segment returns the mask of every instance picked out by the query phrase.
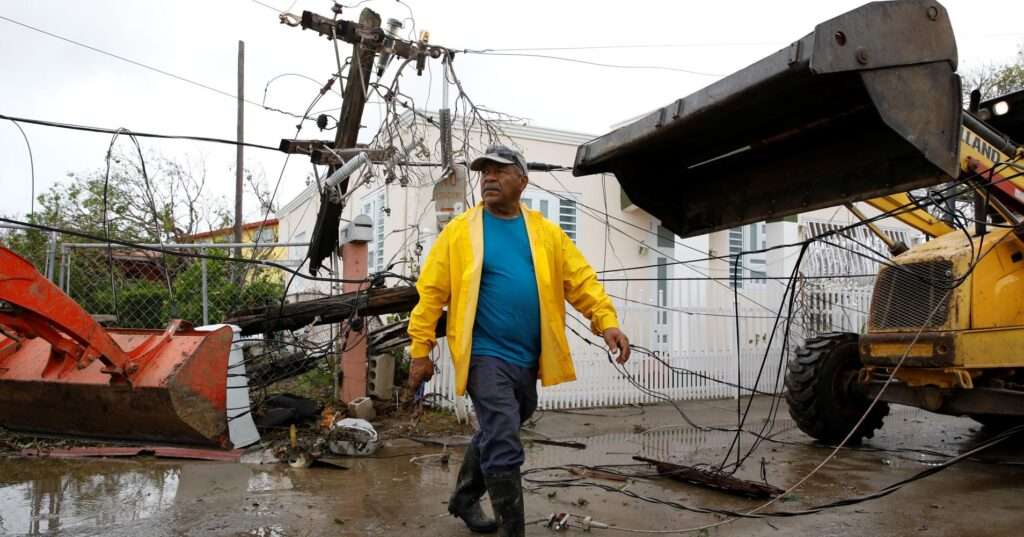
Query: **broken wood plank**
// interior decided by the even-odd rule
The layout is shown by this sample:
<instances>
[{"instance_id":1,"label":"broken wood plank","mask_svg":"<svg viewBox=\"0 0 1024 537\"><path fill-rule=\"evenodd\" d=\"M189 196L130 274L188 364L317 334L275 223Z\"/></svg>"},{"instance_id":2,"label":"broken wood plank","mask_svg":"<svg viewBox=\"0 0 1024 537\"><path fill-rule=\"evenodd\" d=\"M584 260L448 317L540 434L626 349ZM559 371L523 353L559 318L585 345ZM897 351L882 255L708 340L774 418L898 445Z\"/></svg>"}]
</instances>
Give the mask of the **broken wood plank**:
<instances>
[{"instance_id":1,"label":"broken wood plank","mask_svg":"<svg viewBox=\"0 0 1024 537\"><path fill-rule=\"evenodd\" d=\"M637 456L632 459L655 466L659 475L681 482L696 485L750 498L765 499L774 497L782 494L784 490L768 484L745 480L721 473Z\"/></svg>"},{"instance_id":2,"label":"broken wood plank","mask_svg":"<svg viewBox=\"0 0 1024 537\"><path fill-rule=\"evenodd\" d=\"M55 458L65 459L69 458L122 457L153 456L158 458L187 459L229 462L238 462L244 450L227 450L173 446L141 446L135 447L113 446L103 446L91 447L85 446L50 450L35 448L27 448L22 450L21 455L26 457Z\"/></svg>"}]
</instances>

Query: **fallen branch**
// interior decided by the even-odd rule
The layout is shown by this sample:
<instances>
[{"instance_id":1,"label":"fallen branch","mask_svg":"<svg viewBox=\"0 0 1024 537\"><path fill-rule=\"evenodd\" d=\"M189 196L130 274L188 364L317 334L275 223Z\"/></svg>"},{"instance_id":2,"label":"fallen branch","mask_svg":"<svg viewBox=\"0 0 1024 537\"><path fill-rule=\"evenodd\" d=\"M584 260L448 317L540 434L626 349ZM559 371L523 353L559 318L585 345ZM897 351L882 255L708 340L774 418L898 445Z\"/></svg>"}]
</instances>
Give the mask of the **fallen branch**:
<instances>
[{"instance_id":1,"label":"fallen branch","mask_svg":"<svg viewBox=\"0 0 1024 537\"><path fill-rule=\"evenodd\" d=\"M721 473L656 460L634 455L633 460L644 462L655 466L659 475L681 482L700 486L738 495L759 499L770 498L780 495L785 491L772 485L741 479Z\"/></svg>"},{"instance_id":2,"label":"fallen branch","mask_svg":"<svg viewBox=\"0 0 1024 537\"><path fill-rule=\"evenodd\" d=\"M533 439L532 442L538 444L555 446L562 447L567 447L575 449L586 449L587 445L579 442L571 441L562 441L543 439Z\"/></svg>"}]
</instances>

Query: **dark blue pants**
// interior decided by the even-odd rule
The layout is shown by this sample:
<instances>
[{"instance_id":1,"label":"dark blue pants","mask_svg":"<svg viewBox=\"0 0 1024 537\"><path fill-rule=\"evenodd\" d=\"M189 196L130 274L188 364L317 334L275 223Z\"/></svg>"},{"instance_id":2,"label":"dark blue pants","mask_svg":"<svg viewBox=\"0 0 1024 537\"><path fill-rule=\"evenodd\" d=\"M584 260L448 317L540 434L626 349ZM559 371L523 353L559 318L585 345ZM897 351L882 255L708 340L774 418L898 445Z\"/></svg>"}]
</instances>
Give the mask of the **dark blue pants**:
<instances>
[{"instance_id":1,"label":"dark blue pants","mask_svg":"<svg viewBox=\"0 0 1024 537\"><path fill-rule=\"evenodd\" d=\"M472 401L480 428L471 441L479 449L482 471L487 475L518 469L524 462L525 456L520 439L520 425L531 417L537 406L537 368L525 368L511 364L499 358L484 356L471 356L467 389Z\"/></svg>"}]
</instances>

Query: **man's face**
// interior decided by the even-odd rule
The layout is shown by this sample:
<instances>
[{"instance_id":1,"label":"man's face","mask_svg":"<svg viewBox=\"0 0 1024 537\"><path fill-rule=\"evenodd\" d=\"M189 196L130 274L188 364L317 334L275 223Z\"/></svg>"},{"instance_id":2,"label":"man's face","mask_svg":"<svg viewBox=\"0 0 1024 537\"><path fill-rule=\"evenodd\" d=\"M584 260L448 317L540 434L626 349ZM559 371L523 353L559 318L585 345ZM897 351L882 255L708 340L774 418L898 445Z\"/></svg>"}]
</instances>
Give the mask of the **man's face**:
<instances>
[{"instance_id":1,"label":"man's face","mask_svg":"<svg viewBox=\"0 0 1024 537\"><path fill-rule=\"evenodd\" d=\"M522 174L517 166L510 164L503 164L489 161L485 163L481 172L481 198L488 207L510 207L518 205L521 195L527 184L527 177Z\"/></svg>"}]
</instances>

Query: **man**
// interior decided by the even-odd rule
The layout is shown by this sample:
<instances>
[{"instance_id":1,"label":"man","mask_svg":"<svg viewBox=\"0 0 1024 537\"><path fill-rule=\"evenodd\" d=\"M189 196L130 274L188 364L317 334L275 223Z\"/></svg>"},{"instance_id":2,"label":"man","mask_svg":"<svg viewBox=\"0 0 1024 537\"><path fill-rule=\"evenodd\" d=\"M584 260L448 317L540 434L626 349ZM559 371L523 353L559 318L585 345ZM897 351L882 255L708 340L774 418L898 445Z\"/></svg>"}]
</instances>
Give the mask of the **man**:
<instances>
[{"instance_id":1,"label":"man","mask_svg":"<svg viewBox=\"0 0 1024 537\"><path fill-rule=\"evenodd\" d=\"M481 173L480 188L482 203L452 220L440 234L425 263L417 285L420 299L409 320L412 359L408 387L414 391L434 374L429 354L436 342L435 327L443 307L447 306L447 336L455 372L456 394L469 392L480 427L467 448L448 509L475 532L489 533L499 529L502 536L524 536L524 513L520 469L525 458L518 431L537 406L537 374L545 387L576 379L565 331L565 300L590 320L593 332L601 335L621 364L631 355L627 337L619 330L616 311L594 272L569 237L557 225L519 203L528 182L526 161L521 153L505 146L493 145L469 167ZM485 517L479 501L486 490L489 494L497 521Z\"/></svg>"}]
</instances>

